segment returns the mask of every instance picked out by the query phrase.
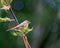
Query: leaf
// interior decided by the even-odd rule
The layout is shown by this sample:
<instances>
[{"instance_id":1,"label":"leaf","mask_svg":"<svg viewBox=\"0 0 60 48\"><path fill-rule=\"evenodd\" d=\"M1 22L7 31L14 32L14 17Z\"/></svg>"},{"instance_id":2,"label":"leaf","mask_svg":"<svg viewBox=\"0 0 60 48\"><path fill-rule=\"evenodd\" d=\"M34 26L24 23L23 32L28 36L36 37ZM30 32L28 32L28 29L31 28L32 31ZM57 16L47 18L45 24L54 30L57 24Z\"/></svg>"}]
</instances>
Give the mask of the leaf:
<instances>
[{"instance_id":1,"label":"leaf","mask_svg":"<svg viewBox=\"0 0 60 48\"><path fill-rule=\"evenodd\" d=\"M10 3L14 0L1 0L1 3L2 5L6 5L6 3Z\"/></svg>"},{"instance_id":2,"label":"leaf","mask_svg":"<svg viewBox=\"0 0 60 48\"><path fill-rule=\"evenodd\" d=\"M32 32L33 28L29 29L27 29L23 31L23 34L28 34L31 30ZM12 32L12 35L15 36L22 36L20 32Z\"/></svg>"},{"instance_id":3,"label":"leaf","mask_svg":"<svg viewBox=\"0 0 60 48\"><path fill-rule=\"evenodd\" d=\"M10 21L14 21L14 19L11 19L7 17L3 18L0 17L0 22L5 22Z\"/></svg>"},{"instance_id":4,"label":"leaf","mask_svg":"<svg viewBox=\"0 0 60 48\"><path fill-rule=\"evenodd\" d=\"M20 36L20 33L18 32L12 32L12 35L15 36Z\"/></svg>"},{"instance_id":5,"label":"leaf","mask_svg":"<svg viewBox=\"0 0 60 48\"><path fill-rule=\"evenodd\" d=\"M12 35L14 36L18 36L16 32L13 32Z\"/></svg>"},{"instance_id":6,"label":"leaf","mask_svg":"<svg viewBox=\"0 0 60 48\"><path fill-rule=\"evenodd\" d=\"M9 4L10 3L14 0L8 0Z\"/></svg>"},{"instance_id":7,"label":"leaf","mask_svg":"<svg viewBox=\"0 0 60 48\"><path fill-rule=\"evenodd\" d=\"M24 34L28 34L29 32L33 30L33 26L30 30L29 28L24 30L23 32Z\"/></svg>"},{"instance_id":8,"label":"leaf","mask_svg":"<svg viewBox=\"0 0 60 48\"><path fill-rule=\"evenodd\" d=\"M4 5L6 4L6 0L1 0L1 4Z\"/></svg>"}]
</instances>

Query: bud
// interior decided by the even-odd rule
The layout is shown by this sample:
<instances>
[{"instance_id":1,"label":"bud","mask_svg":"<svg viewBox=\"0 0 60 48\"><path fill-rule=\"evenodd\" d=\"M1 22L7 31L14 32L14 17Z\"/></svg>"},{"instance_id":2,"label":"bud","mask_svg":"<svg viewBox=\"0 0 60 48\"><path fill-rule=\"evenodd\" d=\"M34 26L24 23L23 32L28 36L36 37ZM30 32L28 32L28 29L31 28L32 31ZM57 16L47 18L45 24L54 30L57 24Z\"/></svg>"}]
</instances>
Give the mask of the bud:
<instances>
[{"instance_id":1,"label":"bud","mask_svg":"<svg viewBox=\"0 0 60 48\"><path fill-rule=\"evenodd\" d=\"M0 9L5 10L9 10L10 9L10 5L2 5L4 6Z\"/></svg>"},{"instance_id":2,"label":"bud","mask_svg":"<svg viewBox=\"0 0 60 48\"><path fill-rule=\"evenodd\" d=\"M7 17L3 18L0 17L0 22L6 22L10 21L8 22L14 21L14 19L11 19Z\"/></svg>"}]
</instances>

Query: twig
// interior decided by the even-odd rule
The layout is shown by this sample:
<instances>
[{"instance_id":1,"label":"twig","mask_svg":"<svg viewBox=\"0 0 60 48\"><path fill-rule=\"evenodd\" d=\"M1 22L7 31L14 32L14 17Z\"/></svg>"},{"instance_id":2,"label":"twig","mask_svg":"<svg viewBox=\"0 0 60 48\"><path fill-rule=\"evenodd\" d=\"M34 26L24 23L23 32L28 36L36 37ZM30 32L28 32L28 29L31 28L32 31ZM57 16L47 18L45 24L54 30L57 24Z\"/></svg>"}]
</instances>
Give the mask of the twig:
<instances>
[{"instance_id":1,"label":"twig","mask_svg":"<svg viewBox=\"0 0 60 48\"><path fill-rule=\"evenodd\" d=\"M15 20L16 25L20 24L19 23L12 9L13 8L10 8L10 12L13 17Z\"/></svg>"}]
</instances>

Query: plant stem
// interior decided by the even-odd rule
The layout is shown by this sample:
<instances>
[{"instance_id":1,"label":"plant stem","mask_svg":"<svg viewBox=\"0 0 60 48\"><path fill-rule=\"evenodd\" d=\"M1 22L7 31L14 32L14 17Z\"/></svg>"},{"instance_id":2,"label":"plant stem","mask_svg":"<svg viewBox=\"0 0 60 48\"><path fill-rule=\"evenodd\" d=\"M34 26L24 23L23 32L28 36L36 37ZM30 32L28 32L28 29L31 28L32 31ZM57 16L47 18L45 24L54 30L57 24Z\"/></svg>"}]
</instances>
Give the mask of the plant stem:
<instances>
[{"instance_id":1,"label":"plant stem","mask_svg":"<svg viewBox=\"0 0 60 48\"><path fill-rule=\"evenodd\" d=\"M13 17L15 20L16 25L19 25L19 23L12 9L13 8L10 8L10 12Z\"/></svg>"}]
</instances>

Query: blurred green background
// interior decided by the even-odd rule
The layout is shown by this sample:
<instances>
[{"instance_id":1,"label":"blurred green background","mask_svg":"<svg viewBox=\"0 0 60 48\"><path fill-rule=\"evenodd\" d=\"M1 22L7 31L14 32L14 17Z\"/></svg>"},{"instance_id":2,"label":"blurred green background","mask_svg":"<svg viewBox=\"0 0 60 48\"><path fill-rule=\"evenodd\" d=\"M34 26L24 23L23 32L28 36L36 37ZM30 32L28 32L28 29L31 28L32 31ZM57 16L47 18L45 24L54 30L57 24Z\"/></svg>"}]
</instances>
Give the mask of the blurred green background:
<instances>
[{"instance_id":1,"label":"blurred green background","mask_svg":"<svg viewBox=\"0 0 60 48\"><path fill-rule=\"evenodd\" d=\"M30 44L32 47L33 48L60 48L60 44L57 42L60 42L59 38L60 40L60 35L59 37L60 33L60 17L59 19L60 15L60 1L58 0L13 0L13 2L11 4L13 10L19 22L20 23L24 21L25 20L29 20L31 22L30 27L33 27L34 28L32 32L31 32L26 35L28 38L28 40ZM16 25L15 22L8 22L4 23L0 23L0 48L25 48L25 46L21 37L16 37L12 35L10 31L8 33L6 30L15 26ZM0 11L0 17L8 17L12 18L11 14L8 12L1 10ZM1 5L0 3L0 7L1 9Z\"/></svg>"}]
</instances>

